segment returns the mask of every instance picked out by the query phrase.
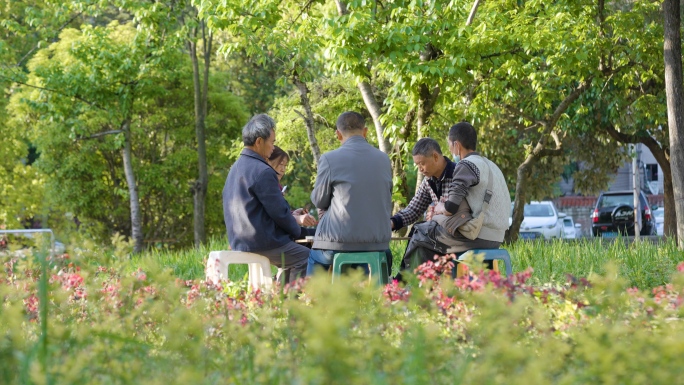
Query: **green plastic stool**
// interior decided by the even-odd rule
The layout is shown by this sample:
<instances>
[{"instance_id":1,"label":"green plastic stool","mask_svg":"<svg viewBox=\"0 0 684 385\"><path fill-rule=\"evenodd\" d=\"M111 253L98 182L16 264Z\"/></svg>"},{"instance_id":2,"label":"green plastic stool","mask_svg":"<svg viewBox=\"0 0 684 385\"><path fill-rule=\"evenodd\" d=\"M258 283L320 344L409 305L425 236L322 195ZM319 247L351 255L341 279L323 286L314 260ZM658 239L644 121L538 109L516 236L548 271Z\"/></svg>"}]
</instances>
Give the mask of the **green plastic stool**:
<instances>
[{"instance_id":1,"label":"green plastic stool","mask_svg":"<svg viewBox=\"0 0 684 385\"><path fill-rule=\"evenodd\" d=\"M470 253L477 255L478 254L484 254L483 262L500 260L504 262L507 277L512 277L512 266L510 256L506 249L473 249L466 252L459 257L458 260L462 260Z\"/></svg>"},{"instance_id":2,"label":"green plastic stool","mask_svg":"<svg viewBox=\"0 0 684 385\"><path fill-rule=\"evenodd\" d=\"M383 285L389 283L389 276L386 255L384 252L352 252L348 253L341 253L335 254L333 262L332 281L334 284L335 277L341 275L342 266L350 264L368 264L370 268L370 280L376 275L378 284Z\"/></svg>"}]
</instances>

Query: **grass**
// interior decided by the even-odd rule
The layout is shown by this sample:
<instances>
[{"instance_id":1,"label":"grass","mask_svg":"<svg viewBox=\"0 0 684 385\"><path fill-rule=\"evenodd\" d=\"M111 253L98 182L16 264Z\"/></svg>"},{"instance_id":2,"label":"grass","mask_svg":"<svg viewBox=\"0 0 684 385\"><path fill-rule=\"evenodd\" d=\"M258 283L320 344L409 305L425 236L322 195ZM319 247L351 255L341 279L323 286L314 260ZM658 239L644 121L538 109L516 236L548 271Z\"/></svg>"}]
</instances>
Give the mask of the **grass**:
<instances>
[{"instance_id":1,"label":"grass","mask_svg":"<svg viewBox=\"0 0 684 385\"><path fill-rule=\"evenodd\" d=\"M608 263L613 263L618 267L620 276L628 281L631 286L647 289L667 283L671 274L675 271L678 263L684 261L684 254L677 249L675 242L671 239L655 244L648 242L635 243L627 245L619 239L611 243L595 239L582 239L574 242L556 241L552 242L538 241L533 242L523 241L505 247L511 254L514 272L524 271L528 268L534 268L533 280L539 283L561 283L566 281L566 275L570 274L580 277L586 277L593 273L604 275ZM227 240L214 238L198 249L189 249L178 251L163 249L152 250L132 260L131 270L135 270L143 260L152 260L171 269L174 275L182 279L196 279L204 277L204 264L210 252L216 250L228 250ZM397 241L390 244L390 248L394 256L393 273L397 273L407 242ZM229 278L234 281L244 279L247 273L246 265L230 265Z\"/></svg>"},{"instance_id":2,"label":"grass","mask_svg":"<svg viewBox=\"0 0 684 385\"><path fill-rule=\"evenodd\" d=\"M181 250L171 250L162 248L158 249L152 249L139 256L134 256L130 268L131 271L136 270L143 261L150 260L154 261L164 267L170 268L175 276L182 279L196 279L203 278L205 274L204 269L206 260L211 251L224 250L228 250L228 241L224 238L212 238L198 249L192 248ZM394 256L393 265L393 272L395 273L399 271L402 256L407 246L407 241L395 241L390 244L390 248ZM246 265L230 265L228 275L229 279L233 281L244 279L247 275L248 271ZM276 268L272 266L273 272L275 275Z\"/></svg>"},{"instance_id":3,"label":"grass","mask_svg":"<svg viewBox=\"0 0 684 385\"><path fill-rule=\"evenodd\" d=\"M601 275L605 274L607 264L612 263L617 266L620 277L627 280L631 286L647 289L668 283L671 274L676 270L676 265L684 260L684 253L678 249L673 239L665 240L658 243L644 242L626 244L622 239L618 238L613 242L605 242L599 239L582 239L575 242L553 241L519 242L506 247L510 252L514 271L520 271L530 268L534 269L533 279L538 283L564 282L567 274L586 277L593 273Z\"/></svg>"}]
</instances>

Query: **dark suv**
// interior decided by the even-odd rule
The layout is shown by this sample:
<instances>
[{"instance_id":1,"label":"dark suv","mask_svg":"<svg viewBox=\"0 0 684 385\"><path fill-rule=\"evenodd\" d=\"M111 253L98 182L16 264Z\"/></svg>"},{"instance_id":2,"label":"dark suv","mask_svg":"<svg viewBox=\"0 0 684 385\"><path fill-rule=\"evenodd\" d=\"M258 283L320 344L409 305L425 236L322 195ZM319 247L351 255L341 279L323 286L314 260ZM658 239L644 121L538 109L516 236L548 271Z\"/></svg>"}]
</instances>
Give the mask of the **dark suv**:
<instances>
[{"instance_id":1,"label":"dark suv","mask_svg":"<svg viewBox=\"0 0 684 385\"><path fill-rule=\"evenodd\" d=\"M596 206L591 215L593 236L615 236L619 233L623 235L633 236L635 232L634 221L634 206L633 208L634 197L633 193L630 189L629 191L620 191L602 192L597 201ZM644 193L640 191L639 194L641 213L641 228L640 235L656 235L656 224L646 197Z\"/></svg>"}]
</instances>

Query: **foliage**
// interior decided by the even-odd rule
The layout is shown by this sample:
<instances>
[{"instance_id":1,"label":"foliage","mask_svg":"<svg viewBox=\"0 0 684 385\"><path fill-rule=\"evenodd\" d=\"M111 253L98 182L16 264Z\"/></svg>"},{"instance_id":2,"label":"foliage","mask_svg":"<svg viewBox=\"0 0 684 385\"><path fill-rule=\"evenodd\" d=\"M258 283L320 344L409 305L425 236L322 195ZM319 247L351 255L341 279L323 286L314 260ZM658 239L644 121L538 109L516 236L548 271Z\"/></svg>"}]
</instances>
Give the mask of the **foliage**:
<instances>
[{"instance_id":1,"label":"foliage","mask_svg":"<svg viewBox=\"0 0 684 385\"><path fill-rule=\"evenodd\" d=\"M307 138L305 123L299 114L302 113L298 94L294 90L286 96L277 99L271 112L271 116L277 121L276 140L277 145L290 153L291 159L285 176L281 183L288 186L287 199L293 207L302 207L310 202L309 196L315 180L316 171L312 153ZM340 147L335 134L335 126L338 116L345 111L364 111L362 99L348 77L337 76L320 80L310 84L310 102L318 127L316 135L322 154ZM368 130L368 141L377 146L373 130ZM370 122L370 117L366 116L366 121Z\"/></svg>"},{"instance_id":2,"label":"foliage","mask_svg":"<svg viewBox=\"0 0 684 385\"><path fill-rule=\"evenodd\" d=\"M617 382L642 383L676 383L683 373L677 359L684 352L682 316L684 276L677 271L667 285L644 291L629 286L610 265L604 275L591 275L588 280L572 276L558 284L535 284L532 269L506 279L493 272L480 271L456 280L439 277L446 265L424 264L411 289L393 283L381 289L361 283L354 275L331 286L328 277L299 282L274 292L250 291L244 284L228 282L215 286L198 280L180 280L149 260L133 271L123 269L130 261L120 252L109 255L85 248L48 260L47 291L39 294L40 258L2 256L3 270L0 280L0 378L3 383L208 383L420 383L500 384ZM47 319L39 313L41 301L50 300ZM41 338L41 326L46 319L46 339Z\"/></svg>"},{"instance_id":3,"label":"foliage","mask_svg":"<svg viewBox=\"0 0 684 385\"><path fill-rule=\"evenodd\" d=\"M185 97L192 91L191 67L187 58L178 55L155 65L145 64L145 53L137 48L135 29L129 25L112 24L105 29L86 28L82 31L67 29L62 33L60 41L41 51L30 62L32 82L50 89L70 91L72 96L27 87L14 95L10 106L15 130L31 127L32 136L42 154L36 165L50 177L47 186L52 203L69 211L86 227L94 227L98 239L105 239L115 232L130 234L127 184L124 177L121 156L122 134L104 135L100 133L117 130L125 114L132 116L133 153L142 206L144 233L149 240L184 243L191 234L192 200L188 183L195 178L194 168L187 166L196 163L192 98ZM222 91L228 82L227 76L218 74L211 79L207 136L210 162L210 183L207 222L210 233L223 233L220 193L229 164L229 148L239 128L247 118L242 102L231 94ZM94 48L109 44L108 52L95 54ZM129 94L127 83L141 84ZM106 94L115 99L107 101Z\"/></svg>"}]
</instances>

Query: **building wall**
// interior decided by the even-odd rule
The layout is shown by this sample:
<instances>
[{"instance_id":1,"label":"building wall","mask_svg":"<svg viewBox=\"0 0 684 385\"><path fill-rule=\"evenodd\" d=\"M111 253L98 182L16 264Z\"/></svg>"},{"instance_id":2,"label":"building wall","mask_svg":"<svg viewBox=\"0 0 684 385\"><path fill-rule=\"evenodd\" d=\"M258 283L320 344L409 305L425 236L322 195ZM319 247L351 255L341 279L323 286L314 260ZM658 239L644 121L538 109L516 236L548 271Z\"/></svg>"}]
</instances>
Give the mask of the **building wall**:
<instances>
[{"instance_id":1,"label":"building wall","mask_svg":"<svg viewBox=\"0 0 684 385\"><path fill-rule=\"evenodd\" d=\"M642 190L647 194L659 195L663 193L663 174L662 169L655 159L655 158L648 148L642 144L637 144L637 149L639 169L639 179ZM631 160L624 163L618 170L609 184L605 191L610 191L631 190L633 185L632 168L632 162ZM559 188L562 196L575 195L574 188L574 179L572 178L565 180L561 178L559 182ZM656 171L654 176L652 171Z\"/></svg>"}]
</instances>

